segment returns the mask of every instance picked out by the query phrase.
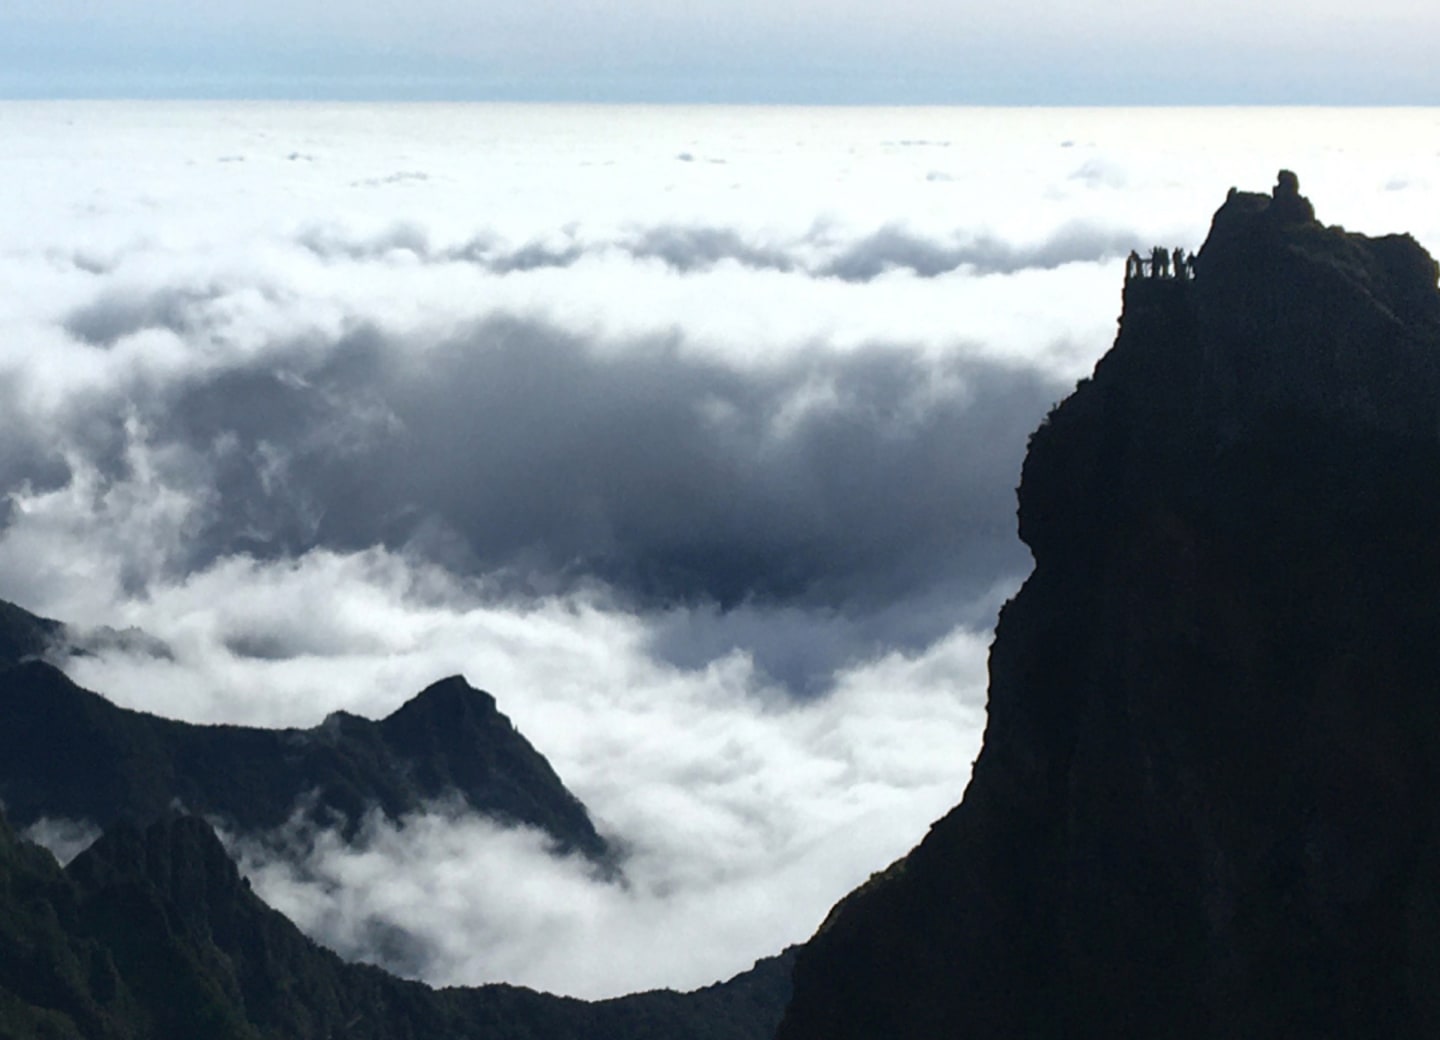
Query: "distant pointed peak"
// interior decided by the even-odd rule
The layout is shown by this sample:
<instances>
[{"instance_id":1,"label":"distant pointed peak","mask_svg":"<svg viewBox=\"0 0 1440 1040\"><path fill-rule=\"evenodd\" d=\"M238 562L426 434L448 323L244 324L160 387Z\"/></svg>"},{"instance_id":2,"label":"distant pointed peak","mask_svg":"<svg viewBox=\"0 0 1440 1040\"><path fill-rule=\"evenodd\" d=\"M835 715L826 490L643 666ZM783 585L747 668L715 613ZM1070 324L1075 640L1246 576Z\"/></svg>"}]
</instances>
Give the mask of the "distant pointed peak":
<instances>
[{"instance_id":1,"label":"distant pointed peak","mask_svg":"<svg viewBox=\"0 0 1440 1040\"><path fill-rule=\"evenodd\" d=\"M121 821L107 829L90 847L79 854L66 869L67 874L82 884L93 886L130 878L141 878L175 894L195 884L231 889L241 887L238 870L211 825L199 817L172 809L144 826L131 821Z\"/></svg>"},{"instance_id":2,"label":"distant pointed peak","mask_svg":"<svg viewBox=\"0 0 1440 1040\"><path fill-rule=\"evenodd\" d=\"M464 675L458 673L436 681L424 689L418 696L422 697L447 694L456 695L475 693L483 693L470 685Z\"/></svg>"},{"instance_id":3,"label":"distant pointed peak","mask_svg":"<svg viewBox=\"0 0 1440 1040\"><path fill-rule=\"evenodd\" d=\"M493 705L495 702L493 697L488 693L472 686L462 674L456 674L434 682L417 694L414 700L434 701L449 700L479 700Z\"/></svg>"},{"instance_id":4,"label":"distant pointed peak","mask_svg":"<svg viewBox=\"0 0 1440 1040\"><path fill-rule=\"evenodd\" d=\"M437 681L426 687L389 716L387 720L414 715L435 716L461 715L477 711L485 715L498 714L496 702L493 696L470 685L463 675L456 674Z\"/></svg>"},{"instance_id":5,"label":"distant pointed peak","mask_svg":"<svg viewBox=\"0 0 1440 1040\"><path fill-rule=\"evenodd\" d=\"M53 703L62 698L69 701L80 700L109 703L103 696L78 685L58 666L46 660L36 657L30 657L11 665L9 689L15 690L32 697L42 693L46 701Z\"/></svg>"},{"instance_id":6,"label":"distant pointed peak","mask_svg":"<svg viewBox=\"0 0 1440 1040\"><path fill-rule=\"evenodd\" d=\"M364 717L342 709L338 709L327 713L317 730L327 733L335 733L355 724L366 725L370 724L370 720Z\"/></svg>"}]
</instances>

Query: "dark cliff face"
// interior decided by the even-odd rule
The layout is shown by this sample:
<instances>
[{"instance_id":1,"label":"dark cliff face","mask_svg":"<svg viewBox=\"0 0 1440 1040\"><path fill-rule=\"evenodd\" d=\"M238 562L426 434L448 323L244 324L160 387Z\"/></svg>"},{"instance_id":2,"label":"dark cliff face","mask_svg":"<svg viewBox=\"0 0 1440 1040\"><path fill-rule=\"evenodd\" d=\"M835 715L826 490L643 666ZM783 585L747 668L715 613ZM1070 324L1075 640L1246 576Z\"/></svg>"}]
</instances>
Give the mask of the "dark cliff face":
<instances>
[{"instance_id":1,"label":"dark cliff face","mask_svg":"<svg viewBox=\"0 0 1440 1040\"><path fill-rule=\"evenodd\" d=\"M608 865L611 855L583 805L568 791L545 759L498 710L494 699L457 676L432 685L382 721L337 712L313 729L272 730L235 726L197 726L123 709L74 684L58 669L37 659L0 667L0 799L15 826L24 827L44 816L83 819L105 828L115 821L148 822L178 805L251 832L280 826L299 809L319 822L354 829L372 807L396 818L439 799L453 799L503 822L531 825L545 830L561 850L579 852Z\"/></svg>"},{"instance_id":2,"label":"dark cliff face","mask_svg":"<svg viewBox=\"0 0 1440 1040\"><path fill-rule=\"evenodd\" d=\"M1195 279L1131 279L1115 347L1033 437L1019 493L1021 535L1035 554L1035 571L1002 614L992 652L989 715L984 746L964 799L907 858L843 901L801 955L781 1038L1427 1036L1440 1034L1440 731L1440 499L1440 305L1434 261L1409 237L1367 238L1322 226L1285 177L1272 196L1231 192L1195 264Z\"/></svg>"}]
</instances>

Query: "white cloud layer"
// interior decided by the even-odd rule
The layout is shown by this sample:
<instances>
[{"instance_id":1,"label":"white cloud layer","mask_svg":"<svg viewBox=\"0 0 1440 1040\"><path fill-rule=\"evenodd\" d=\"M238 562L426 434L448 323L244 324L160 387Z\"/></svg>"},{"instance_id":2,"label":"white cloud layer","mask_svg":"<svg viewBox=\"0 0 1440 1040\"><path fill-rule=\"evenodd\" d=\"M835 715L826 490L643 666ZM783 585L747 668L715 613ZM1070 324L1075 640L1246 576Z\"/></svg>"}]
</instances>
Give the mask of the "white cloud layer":
<instances>
[{"instance_id":1,"label":"white cloud layer","mask_svg":"<svg viewBox=\"0 0 1440 1040\"><path fill-rule=\"evenodd\" d=\"M446 984L502 980L589 997L662 986L693 988L733 974L754 959L806 938L834 901L917 837L917 821L937 817L957 799L976 750L983 705L983 637L956 633L918 659L892 654L850 674L832 696L797 705L758 691L743 658L720 662L699 676L640 676L633 687L599 682L567 703L549 703L569 732L599 735L565 750L592 784L580 794L607 811L600 824L626 844L624 884L598 880L585 861L547 856L543 836L444 810L392 823L374 818L349 847L332 832L296 831L238 845L243 864L263 896L337 951Z\"/></svg>"},{"instance_id":2,"label":"white cloud layer","mask_svg":"<svg viewBox=\"0 0 1440 1040\"><path fill-rule=\"evenodd\" d=\"M539 839L441 808L404 822L375 820L353 847L325 833L233 837L262 893L336 948L442 983L503 979L595 997L656 985L700 986L807 936L837 897L910 846L963 789L983 721L985 643L995 610L1029 565L1014 535L1014 489L1027 432L1112 340L1125 252L1157 243L1195 248L1229 185L1265 189L1281 165L1297 169L1322 218L1374 233L1406 229L1440 246L1435 112L878 110L129 105L0 103L0 133L23 145L0 166L0 278L0 596L85 627L141 628L147 637L105 634L67 667L77 680L127 705L191 720L311 726L335 708L382 716L436 678L459 672L490 692L628 853L625 888L549 857Z\"/></svg>"}]
</instances>

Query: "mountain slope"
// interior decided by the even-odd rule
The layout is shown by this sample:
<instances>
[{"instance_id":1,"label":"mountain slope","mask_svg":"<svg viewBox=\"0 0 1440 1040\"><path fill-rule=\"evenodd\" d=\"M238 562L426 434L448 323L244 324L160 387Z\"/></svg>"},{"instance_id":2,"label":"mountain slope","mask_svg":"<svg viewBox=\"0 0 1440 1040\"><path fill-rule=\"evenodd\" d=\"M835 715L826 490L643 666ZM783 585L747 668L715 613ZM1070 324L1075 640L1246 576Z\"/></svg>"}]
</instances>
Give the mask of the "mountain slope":
<instances>
[{"instance_id":1,"label":"mountain slope","mask_svg":"<svg viewBox=\"0 0 1440 1040\"><path fill-rule=\"evenodd\" d=\"M57 621L36 616L13 604L0 601L0 664L13 664L27 658L42 656L64 638L64 625Z\"/></svg>"},{"instance_id":2,"label":"mountain slope","mask_svg":"<svg viewBox=\"0 0 1440 1040\"><path fill-rule=\"evenodd\" d=\"M505 985L439 990L395 978L374 967L348 964L315 944L253 895L206 824L197 818L170 815L143 829L121 823L62 871L45 851L18 839L0 816L0 1037L102 1040L242 1040L345 1037L441 1040L485 1037L494 1040L763 1040L772 1034L788 993L789 958L773 958L731 981L688 994L656 991L592 1004Z\"/></svg>"},{"instance_id":3,"label":"mountain slope","mask_svg":"<svg viewBox=\"0 0 1440 1040\"><path fill-rule=\"evenodd\" d=\"M226 820L239 830L253 832L281 825L300 807L318 820L354 828L372 806L395 818L437 799L457 797L470 808L505 822L543 828L563 851L579 851L602 863L610 853L583 806L565 787L548 763L497 709L494 699L455 676L435 683L385 719L373 721L337 711L316 728L279 730L186 724L118 707L73 683L56 667L32 658L0 668L0 799L16 826L25 827L46 816L88 821L102 827L121 820L145 822L175 807Z\"/></svg>"},{"instance_id":4,"label":"mountain slope","mask_svg":"<svg viewBox=\"0 0 1440 1040\"><path fill-rule=\"evenodd\" d=\"M1440 813L1432 794L1440 777L1440 545L1431 528L1440 511L1440 309L1435 262L1408 236L1369 238L1322 226L1288 174L1270 196L1231 191L1196 261L1194 278L1131 278L1116 346L1033 437L1020 488L1020 533L1035 555L1035 571L1002 614L992 650L989 713L984 745L964 798L909 856L843 901L800 955L781 1040L962 1037L1422 1037L1440 1033Z\"/></svg>"}]
</instances>

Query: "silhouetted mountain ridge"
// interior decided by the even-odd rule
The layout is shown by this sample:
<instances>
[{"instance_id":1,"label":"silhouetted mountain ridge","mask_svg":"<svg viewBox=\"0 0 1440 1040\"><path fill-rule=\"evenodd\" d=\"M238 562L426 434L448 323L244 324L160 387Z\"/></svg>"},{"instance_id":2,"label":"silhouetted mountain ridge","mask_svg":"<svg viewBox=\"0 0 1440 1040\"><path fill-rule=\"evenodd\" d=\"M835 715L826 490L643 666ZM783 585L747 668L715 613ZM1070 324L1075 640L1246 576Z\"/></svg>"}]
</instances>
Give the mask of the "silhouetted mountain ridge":
<instances>
[{"instance_id":1,"label":"silhouetted mountain ridge","mask_svg":"<svg viewBox=\"0 0 1440 1040\"><path fill-rule=\"evenodd\" d=\"M0 664L15 663L27 658L40 657L53 648L57 642L63 638L64 626L61 622L37 616L11 603L0 601Z\"/></svg>"},{"instance_id":2,"label":"silhouetted mountain ridge","mask_svg":"<svg viewBox=\"0 0 1440 1040\"><path fill-rule=\"evenodd\" d=\"M788 994L789 957L770 958L733 980L687 994L660 991L591 1003L504 985L439 990L395 978L374 967L348 964L304 937L288 920L255 897L206 823L196 818L172 813L144 828L119 823L62 871L48 853L17 838L0 815L0 1038L69 1040L243 1040L345 1037L380 1040L438 1040L485 1037L497 1040L762 1040L770 1036Z\"/></svg>"},{"instance_id":3,"label":"silhouetted mountain ridge","mask_svg":"<svg viewBox=\"0 0 1440 1040\"><path fill-rule=\"evenodd\" d=\"M583 805L565 787L546 760L499 711L493 698L456 676L435 683L380 722L336 712L315 728L275 730L226 725L193 725L121 708L75 684L52 664L27 657L0 670L0 797L16 826L25 827L44 817L90 821L102 828L120 820L146 822L175 807L224 820L245 833L280 827L296 813L352 831L373 807L395 819L439 801L452 800L506 824L523 824L543 829L562 851L576 851L607 865L611 854ZM7 645L30 647L59 630L6 604Z\"/></svg>"},{"instance_id":4,"label":"silhouetted mountain ridge","mask_svg":"<svg viewBox=\"0 0 1440 1040\"><path fill-rule=\"evenodd\" d=\"M246 832L264 832L301 814L351 830L374 808L396 817L439 801L546 830L561 851L578 851L611 868L613 857L585 810L488 695L456 675L436 682L378 722L336 711L314 728L277 730L187 724L121 708L79 686L43 658L66 650L66 626L0 603L0 800L22 826L47 818L81 819L106 825L106 831L62 871L48 852L18 837L0 814L0 1038L159 1040L359 1037L408 1038L486 1037L501 1040L768 1040L788 999L790 955L767 959L730 981L685 994L662 990L592 1003L504 985L439 990L344 960L317 945L254 895L199 811Z\"/></svg>"}]
</instances>

